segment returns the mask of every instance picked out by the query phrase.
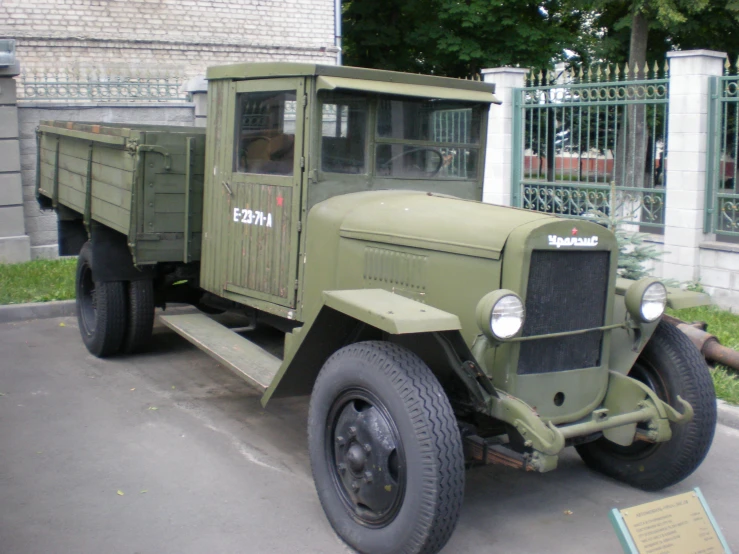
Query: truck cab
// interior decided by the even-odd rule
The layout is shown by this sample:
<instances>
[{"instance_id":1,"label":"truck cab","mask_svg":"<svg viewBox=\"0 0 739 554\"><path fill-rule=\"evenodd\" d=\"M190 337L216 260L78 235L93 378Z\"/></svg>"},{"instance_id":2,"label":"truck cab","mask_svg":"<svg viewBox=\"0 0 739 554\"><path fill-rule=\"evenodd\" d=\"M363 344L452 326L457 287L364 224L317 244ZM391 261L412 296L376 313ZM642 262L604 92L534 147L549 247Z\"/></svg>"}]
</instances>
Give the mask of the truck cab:
<instances>
[{"instance_id":1,"label":"truck cab","mask_svg":"<svg viewBox=\"0 0 739 554\"><path fill-rule=\"evenodd\" d=\"M336 66L292 64L245 64L209 68L209 109L206 183L201 286L215 295L264 310L284 318L301 321L304 303L302 294L306 265L301 263L306 251L308 213L319 203L339 195L387 189L417 191L451 195L470 200L481 200L488 108L495 101L493 84Z\"/></svg>"}]
</instances>

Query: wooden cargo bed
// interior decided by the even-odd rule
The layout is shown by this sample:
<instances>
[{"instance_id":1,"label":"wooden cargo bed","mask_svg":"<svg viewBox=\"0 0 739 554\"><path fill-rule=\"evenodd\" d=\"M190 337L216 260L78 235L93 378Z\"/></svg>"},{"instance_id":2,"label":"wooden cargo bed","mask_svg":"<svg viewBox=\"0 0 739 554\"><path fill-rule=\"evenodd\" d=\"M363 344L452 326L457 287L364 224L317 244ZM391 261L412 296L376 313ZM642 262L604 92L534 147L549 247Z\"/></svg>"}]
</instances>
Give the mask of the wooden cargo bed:
<instances>
[{"instance_id":1,"label":"wooden cargo bed","mask_svg":"<svg viewBox=\"0 0 739 554\"><path fill-rule=\"evenodd\" d=\"M88 227L93 220L127 236L136 265L157 262L187 262L200 260L204 170L205 128L166 126L101 124L57 121L42 121L38 129L37 195L43 204L56 209L62 206L79 215Z\"/></svg>"}]
</instances>

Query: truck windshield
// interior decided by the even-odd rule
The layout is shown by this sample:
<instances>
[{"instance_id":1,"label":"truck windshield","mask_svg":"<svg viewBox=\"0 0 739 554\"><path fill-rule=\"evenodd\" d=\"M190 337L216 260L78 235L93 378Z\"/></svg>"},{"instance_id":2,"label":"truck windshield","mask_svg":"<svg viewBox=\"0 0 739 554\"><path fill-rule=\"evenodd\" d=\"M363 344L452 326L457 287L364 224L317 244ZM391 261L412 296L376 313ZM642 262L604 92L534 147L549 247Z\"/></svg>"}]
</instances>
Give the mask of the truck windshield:
<instances>
[{"instance_id":1,"label":"truck windshield","mask_svg":"<svg viewBox=\"0 0 739 554\"><path fill-rule=\"evenodd\" d=\"M368 111L367 98L356 94L328 93L322 96L322 104L321 139L322 155L321 166L323 171L335 173L356 174L368 173L365 162L366 153L367 115Z\"/></svg>"},{"instance_id":2,"label":"truck windshield","mask_svg":"<svg viewBox=\"0 0 739 554\"><path fill-rule=\"evenodd\" d=\"M375 155L375 172L378 176L404 178L429 179L476 179L478 174L481 113L481 105L473 103L432 99L411 99L385 96L378 101Z\"/></svg>"},{"instance_id":3,"label":"truck windshield","mask_svg":"<svg viewBox=\"0 0 739 554\"><path fill-rule=\"evenodd\" d=\"M481 123L484 106L478 103L436 99L419 99L386 95L370 95L352 92L320 92L321 107L321 168L325 173L366 174L371 170L366 161L370 153L374 154L374 175L385 178L420 179L477 180L479 168ZM374 136L368 137L370 116L372 109L376 114Z\"/></svg>"}]
</instances>

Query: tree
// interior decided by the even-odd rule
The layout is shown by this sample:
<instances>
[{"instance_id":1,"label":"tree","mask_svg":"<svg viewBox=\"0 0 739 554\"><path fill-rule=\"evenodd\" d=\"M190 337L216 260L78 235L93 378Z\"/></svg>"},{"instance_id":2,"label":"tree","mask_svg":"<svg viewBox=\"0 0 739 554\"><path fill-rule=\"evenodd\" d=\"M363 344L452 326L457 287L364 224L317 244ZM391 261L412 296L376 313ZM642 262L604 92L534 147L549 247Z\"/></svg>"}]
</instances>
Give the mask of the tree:
<instances>
[{"instance_id":1,"label":"tree","mask_svg":"<svg viewBox=\"0 0 739 554\"><path fill-rule=\"evenodd\" d=\"M515 65L526 67L549 68L553 61L565 59L565 49L579 51L578 38L582 33L583 12L562 0L525 1L515 0L350 0L344 7L344 28L345 64L359 66L460 77L467 77L478 73L482 68Z\"/></svg>"},{"instance_id":2,"label":"tree","mask_svg":"<svg viewBox=\"0 0 739 554\"><path fill-rule=\"evenodd\" d=\"M596 58L606 57L611 61L616 61L610 50L617 48L622 52L626 50L631 79L645 79L651 30L658 31L662 36L662 46L657 48L656 57L662 58L668 47L666 40L678 25L687 23L690 18L703 11L709 6L709 0L633 0L626 2L622 0L573 0L580 8L590 12L594 23L592 29L593 53ZM617 169L618 185L642 188L650 183L651 168L648 163L650 147L657 137L650 137L647 128L647 108L643 105L629 105L624 112L620 127L617 147L622 153L623 166ZM628 33L628 47L626 42Z\"/></svg>"},{"instance_id":3,"label":"tree","mask_svg":"<svg viewBox=\"0 0 739 554\"><path fill-rule=\"evenodd\" d=\"M734 60L739 53L739 0L634 0L627 2L620 0L573 0L573 4L580 10L591 14L590 39L582 39L589 44L589 58L616 62L629 62L632 67L637 62L641 68L648 61L650 65L655 61L663 63L665 52L672 50L705 49L727 52Z\"/></svg>"},{"instance_id":4,"label":"tree","mask_svg":"<svg viewBox=\"0 0 739 554\"><path fill-rule=\"evenodd\" d=\"M461 77L473 75L482 68L509 65L549 69L555 62L567 59L570 63L600 61L627 62L643 71L644 63L663 62L665 52L674 49L703 48L728 52L734 61L739 53L739 0L404 0L347 0L344 5L344 32L345 64L360 66Z\"/></svg>"}]
</instances>

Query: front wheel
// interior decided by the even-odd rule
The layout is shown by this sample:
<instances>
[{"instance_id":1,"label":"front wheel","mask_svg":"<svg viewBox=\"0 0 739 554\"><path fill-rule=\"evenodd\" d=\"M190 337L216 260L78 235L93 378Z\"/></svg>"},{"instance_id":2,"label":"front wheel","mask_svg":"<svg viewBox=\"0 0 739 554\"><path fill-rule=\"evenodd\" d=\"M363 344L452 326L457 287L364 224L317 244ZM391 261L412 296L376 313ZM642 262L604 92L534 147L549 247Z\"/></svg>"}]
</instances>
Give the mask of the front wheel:
<instances>
[{"instance_id":1,"label":"front wheel","mask_svg":"<svg viewBox=\"0 0 739 554\"><path fill-rule=\"evenodd\" d=\"M693 406L694 418L686 424L671 424L672 437L668 442L656 443L635 442L627 447L617 445L603 438L591 443L576 446L579 455L588 466L611 477L645 490L656 491L680 482L694 472L706 456L713 439L717 416L715 393L711 375L702 355L684 334L675 327L664 322L660 322L655 332L628 375L644 383L654 391L660 399L682 411L676 399L678 394Z\"/></svg>"},{"instance_id":2,"label":"front wheel","mask_svg":"<svg viewBox=\"0 0 739 554\"><path fill-rule=\"evenodd\" d=\"M390 343L376 341L353 344L339 350L324 365L315 383L310 402L308 432L312 470L319 498L332 527L345 542L363 554L404 554L436 553L446 544L456 525L464 493L464 461L461 438L451 406L439 382L427 366L411 351Z\"/></svg>"}]
</instances>

